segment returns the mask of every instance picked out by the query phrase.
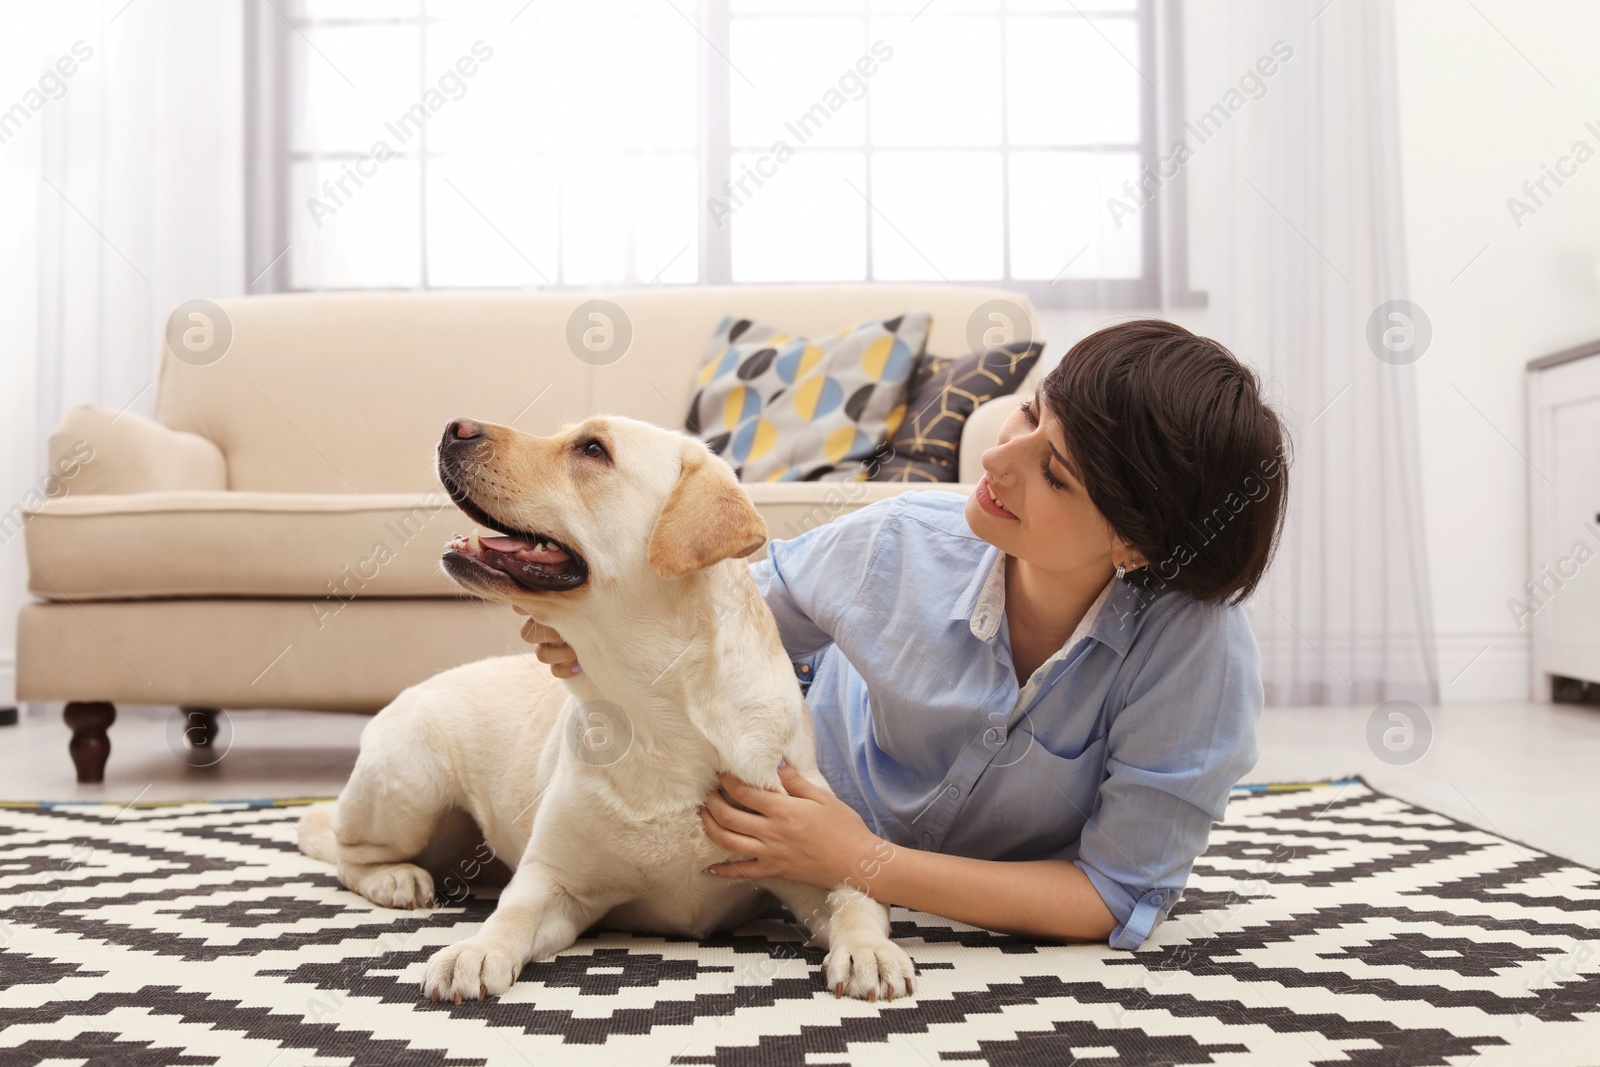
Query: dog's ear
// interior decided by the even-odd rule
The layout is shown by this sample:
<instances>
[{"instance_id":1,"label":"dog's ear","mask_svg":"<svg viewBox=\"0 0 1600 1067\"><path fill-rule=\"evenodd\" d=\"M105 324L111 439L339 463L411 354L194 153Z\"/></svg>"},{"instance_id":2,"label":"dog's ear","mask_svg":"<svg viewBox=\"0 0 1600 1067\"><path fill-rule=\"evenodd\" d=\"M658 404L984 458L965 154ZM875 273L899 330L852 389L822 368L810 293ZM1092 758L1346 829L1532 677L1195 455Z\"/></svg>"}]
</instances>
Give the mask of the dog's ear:
<instances>
[{"instance_id":1,"label":"dog's ear","mask_svg":"<svg viewBox=\"0 0 1600 1067\"><path fill-rule=\"evenodd\" d=\"M757 551L768 537L765 523L728 466L697 442L685 440L681 448L682 470L655 523L648 545L648 561L653 570L664 578L676 578L732 557L745 557Z\"/></svg>"}]
</instances>

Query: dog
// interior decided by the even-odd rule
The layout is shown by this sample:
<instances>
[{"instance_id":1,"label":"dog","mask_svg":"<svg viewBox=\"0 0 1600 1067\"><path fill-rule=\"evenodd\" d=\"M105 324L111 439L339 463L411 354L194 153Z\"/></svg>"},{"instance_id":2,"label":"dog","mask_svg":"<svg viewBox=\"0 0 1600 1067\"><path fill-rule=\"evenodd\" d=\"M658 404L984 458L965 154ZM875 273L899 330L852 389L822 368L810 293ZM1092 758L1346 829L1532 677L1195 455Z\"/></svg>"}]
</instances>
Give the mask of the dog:
<instances>
[{"instance_id":1,"label":"dog","mask_svg":"<svg viewBox=\"0 0 1600 1067\"><path fill-rule=\"evenodd\" d=\"M433 954L421 979L424 996L458 1002L506 993L525 964L567 949L588 928L702 937L753 919L773 895L807 924L833 993L874 1000L914 993L915 964L889 936L889 909L853 884L821 889L783 881L710 878L701 869L729 858L706 835L696 808L724 770L759 788L784 791L776 770L781 757L821 788L811 720L774 620L743 560L765 545L767 528L728 463L696 438L624 416L596 416L541 437L466 418L451 421L437 450L440 481L466 516L502 535L457 537L448 544L440 566L460 588L478 597L512 604L559 631L581 658L583 673L559 681L527 654L491 658L450 669L405 690L365 727L351 780L334 803L309 809L301 821L301 851L334 864L341 884L383 907L422 908L435 902L433 871L498 856L512 871L495 910L477 934Z\"/></svg>"}]
</instances>

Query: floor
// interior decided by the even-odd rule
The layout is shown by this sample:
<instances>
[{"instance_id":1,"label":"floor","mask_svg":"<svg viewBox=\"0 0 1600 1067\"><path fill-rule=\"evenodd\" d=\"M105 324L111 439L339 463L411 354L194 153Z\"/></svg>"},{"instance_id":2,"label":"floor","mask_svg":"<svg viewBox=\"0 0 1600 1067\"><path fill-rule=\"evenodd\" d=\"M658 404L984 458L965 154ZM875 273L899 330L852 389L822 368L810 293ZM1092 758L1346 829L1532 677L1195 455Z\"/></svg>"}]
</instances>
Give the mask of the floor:
<instances>
[{"instance_id":1,"label":"floor","mask_svg":"<svg viewBox=\"0 0 1600 1067\"><path fill-rule=\"evenodd\" d=\"M1578 863L1600 869L1600 706L1484 704L1425 709L1432 740L1397 755L1367 738L1392 726L1368 708L1267 708L1258 729L1260 760L1245 782L1306 781L1360 774L1378 789ZM114 747L103 786L77 785L66 749L69 733L60 720L59 705L30 705L16 726L0 727L0 800L70 800L270 799L336 795L353 765L366 715L256 710L227 716L215 751L225 753L212 767L192 767L183 760L192 752L181 742L184 723L173 708L121 706L110 733Z\"/></svg>"}]
</instances>

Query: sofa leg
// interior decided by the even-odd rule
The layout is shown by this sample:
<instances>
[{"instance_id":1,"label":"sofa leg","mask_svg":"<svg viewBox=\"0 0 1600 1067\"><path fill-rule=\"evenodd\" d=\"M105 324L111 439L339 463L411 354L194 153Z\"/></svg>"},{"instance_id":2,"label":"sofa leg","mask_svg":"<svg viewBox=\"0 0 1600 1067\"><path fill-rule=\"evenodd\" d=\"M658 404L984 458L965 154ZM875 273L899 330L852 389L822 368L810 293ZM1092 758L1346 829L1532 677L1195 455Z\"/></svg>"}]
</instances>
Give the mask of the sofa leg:
<instances>
[{"instance_id":1,"label":"sofa leg","mask_svg":"<svg viewBox=\"0 0 1600 1067\"><path fill-rule=\"evenodd\" d=\"M114 705L107 702L70 702L64 708L63 717L67 726L74 732L68 749L75 765L78 783L90 784L103 782L105 767L112 747L106 730L114 723L116 717Z\"/></svg>"},{"instance_id":2,"label":"sofa leg","mask_svg":"<svg viewBox=\"0 0 1600 1067\"><path fill-rule=\"evenodd\" d=\"M190 748L202 753L210 753L219 732L217 718L220 709L207 706L181 706L180 710L185 720L184 737L185 741Z\"/></svg>"}]
</instances>

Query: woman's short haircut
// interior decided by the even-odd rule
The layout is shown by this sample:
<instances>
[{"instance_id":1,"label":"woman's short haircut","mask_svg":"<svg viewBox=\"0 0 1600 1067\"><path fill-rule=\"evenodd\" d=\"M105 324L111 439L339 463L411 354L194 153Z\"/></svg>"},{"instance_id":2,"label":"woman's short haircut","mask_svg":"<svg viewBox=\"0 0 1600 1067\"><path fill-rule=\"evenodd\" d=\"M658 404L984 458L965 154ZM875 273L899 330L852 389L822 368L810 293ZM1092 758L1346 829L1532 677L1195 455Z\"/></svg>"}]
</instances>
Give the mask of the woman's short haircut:
<instances>
[{"instance_id":1,"label":"woman's short haircut","mask_svg":"<svg viewBox=\"0 0 1600 1067\"><path fill-rule=\"evenodd\" d=\"M1136 320L1101 329L1075 344L1041 382L1042 399L1062 426L1066 446L1090 497L1116 534L1146 557L1148 565L1130 572L1127 578L1152 591L1174 589L1210 603L1236 603L1251 595L1269 566L1285 519L1289 460L1284 429L1274 410L1262 399L1257 375L1220 344L1164 320Z\"/></svg>"}]
</instances>

